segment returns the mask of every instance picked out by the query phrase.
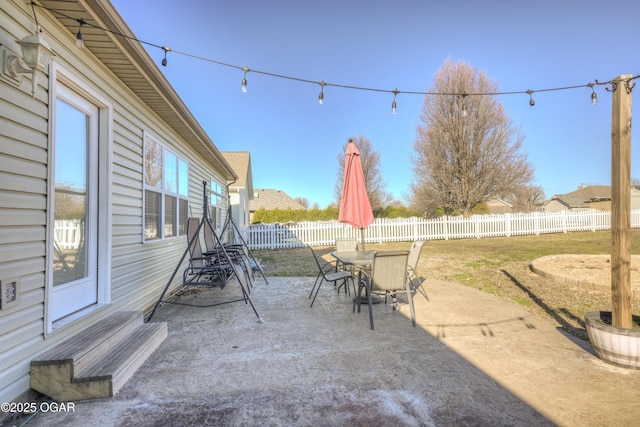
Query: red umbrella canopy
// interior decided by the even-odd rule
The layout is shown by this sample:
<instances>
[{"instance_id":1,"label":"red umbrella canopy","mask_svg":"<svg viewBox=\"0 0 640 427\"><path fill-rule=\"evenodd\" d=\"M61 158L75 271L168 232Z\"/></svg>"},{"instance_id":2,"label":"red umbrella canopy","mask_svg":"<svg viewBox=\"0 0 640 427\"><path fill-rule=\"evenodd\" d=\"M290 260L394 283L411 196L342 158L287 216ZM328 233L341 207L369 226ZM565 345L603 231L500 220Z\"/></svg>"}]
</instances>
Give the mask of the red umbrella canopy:
<instances>
[{"instance_id":1,"label":"red umbrella canopy","mask_svg":"<svg viewBox=\"0 0 640 427\"><path fill-rule=\"evenodd\" d=\"M349 140L346 151L343 183L339 213L339 221L350 225L359 229L364 229L374 222L374 217L366 188L360 155L360 153L355 143Z\"/></svg>"}]
</instances>

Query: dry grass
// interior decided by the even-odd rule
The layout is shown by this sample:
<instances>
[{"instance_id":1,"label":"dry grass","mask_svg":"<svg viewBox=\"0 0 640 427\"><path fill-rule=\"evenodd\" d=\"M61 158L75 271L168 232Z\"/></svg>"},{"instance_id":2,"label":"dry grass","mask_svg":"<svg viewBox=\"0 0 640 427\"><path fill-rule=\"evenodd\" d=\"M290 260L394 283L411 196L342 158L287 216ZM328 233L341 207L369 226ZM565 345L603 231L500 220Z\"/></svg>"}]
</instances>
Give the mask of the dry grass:
<instances>
[{"instance_id":1,"label":"dry grass","mask_svg":"<svg viewBox=\"0 0 640 427\"><path fill-rule=\"evenodd\" d=\"M547 255L562 254L607 254L611 252L611 233L606 231L498 238L439 241L430 241L425 245L419 264L419 272L423 277L456 282L482 290L519 304L535 315L553 323L575 336L587 340L583 318L586 311L611 310L611 300L608 294L582 290L541 277L531 272L529 266L534 259ZM317 268L308 248L254 251L254 255L260 259L268 275L279 276L316 276ZM401 243L367 244L367 250L382 250L409 249L410 241ZM640 230L632 230L632 254L640 253ZM333 247L321 247L316 249L325 259L330 260ZM640 302L633 300L633 313L640 313Z\"/></svg>"}]
</instances>

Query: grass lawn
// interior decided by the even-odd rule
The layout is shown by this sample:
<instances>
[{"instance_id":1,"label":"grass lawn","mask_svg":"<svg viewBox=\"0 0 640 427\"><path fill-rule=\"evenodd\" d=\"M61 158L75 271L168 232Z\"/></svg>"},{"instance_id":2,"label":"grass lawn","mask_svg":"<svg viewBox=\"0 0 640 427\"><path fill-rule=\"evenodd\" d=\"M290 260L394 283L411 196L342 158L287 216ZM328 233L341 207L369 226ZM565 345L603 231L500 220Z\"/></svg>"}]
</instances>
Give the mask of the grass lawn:
<instances>
[{"instance_id":1,"label":"grass lawn","mask_svg":"<svg viewBox=\"0 0 640 427\"><path fill-rule=\"evenodd\" d=\"M583 318L585 312L596 310L611 310L611 300L608 294L582 290L541 277L531 272L529 266L532 261L542 256L560 254L611 254L611 231L606 231L509 237L455 240L431 240L424 246L418 268L419 274L424 277L455 282L476 288L519 304L538 317L546 319L569 333L582 339L587 339ZM317 268L309 250L304 248L253 251L254 256L260 260L268 276L316 276ZM366 244L366 250L383 250L408 249L411 242L400 243ZM632 254L640 254L640 230L632 230ZM327 260L332 260L330 254L334 247L313 248ZM640 312L640 302L634 298L632 310L635 314Z\"/></svg>"}]
</instances>

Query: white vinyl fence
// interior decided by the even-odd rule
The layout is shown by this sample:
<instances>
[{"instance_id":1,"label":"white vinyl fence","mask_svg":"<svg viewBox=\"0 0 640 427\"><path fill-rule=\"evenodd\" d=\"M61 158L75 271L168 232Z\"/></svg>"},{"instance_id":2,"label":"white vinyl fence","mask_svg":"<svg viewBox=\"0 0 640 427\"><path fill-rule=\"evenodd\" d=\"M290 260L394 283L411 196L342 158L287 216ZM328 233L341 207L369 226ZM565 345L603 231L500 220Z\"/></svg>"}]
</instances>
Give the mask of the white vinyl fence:
<instances>
[{"instance_id":1,"label":"white vinyl fence","mask_svg":"<svg viewBox=\"0 0 640 427\"><path fill-rule=\"evenodd\" d=\"M574 231L587 231L606 230L611 228L610 211L590 210L575 211L541 212L489 215L476 215L466 218L459 216L430 219L414 218L399 218L395 219L379 218L364 231L365 243L376 243L421 240L440 240L525 235L535 235L553 233L564 233ZM360 240L360 231L334 220L329 221L252 225L241 230L244 238L251 249L273 249L298 247L307 244L314 246L334 246L336 238L354 237ZM631 212L631 224L634 229L640 227L640 210Z\"/></svg>"},{"instance_id":2,"label":"white vinyl fence","mask_svg":"<svg viewBox=\"0 0 640 427\"><path fill-rule=\"evenodd\" d=\"M588 231L607 230L611 228L609 211L591 210L578 211L542 212L489 215L476 215L466 218L461 216L430 219L414 218L399 218L395 219L379 218L364 231L365 243L377 243L422 240L439 240L544 234L577 231ZM274 249L299 247L308 244L312 246L329 246L335 244L335 239L353 237L361 240L361 231L334 220L330 221L251 225L240 230L245 240L251 249ZM76 221L56 221L56 241L61 249L77 249L81 236L80 223ZM640 210L631 211L631 228L640 228Z\"/></svg>"}]
</instances>

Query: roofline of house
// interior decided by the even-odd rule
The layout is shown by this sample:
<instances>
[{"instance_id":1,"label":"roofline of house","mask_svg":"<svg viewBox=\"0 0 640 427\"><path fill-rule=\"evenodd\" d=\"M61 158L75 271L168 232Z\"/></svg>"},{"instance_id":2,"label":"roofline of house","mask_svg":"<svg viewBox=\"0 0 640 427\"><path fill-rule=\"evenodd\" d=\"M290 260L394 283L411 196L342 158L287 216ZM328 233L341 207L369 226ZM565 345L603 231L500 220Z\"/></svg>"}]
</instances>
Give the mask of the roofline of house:
<instances>
[{"instance_id":1,"label":"roofline of house","mask_svg":"<svg viewBox=\"0 0 640 427\"><path fill-rule=\"evenodd\" d=\"M226 160L166 78L140 42L136 40L134 34L111 3L98 0L79 0L80 4L85 3L85 8L93 10L110 31L124 35L126 37L119 37L111 33L109 35L113 42L124 50L139 67L139 71L145 76L175 113L190 130L213 160L226 172L225 180L235 182L238 178L234 170Z\"/></svg>"}]
</instances>

